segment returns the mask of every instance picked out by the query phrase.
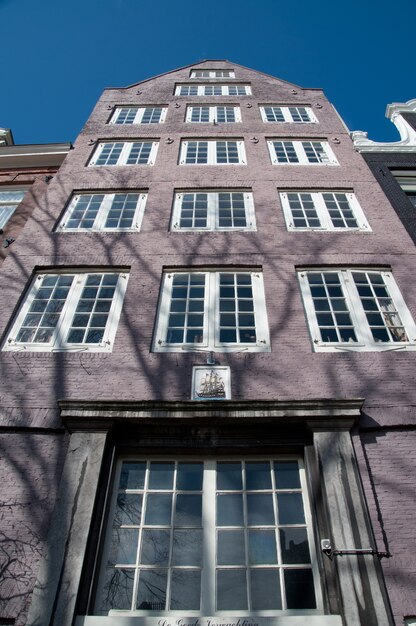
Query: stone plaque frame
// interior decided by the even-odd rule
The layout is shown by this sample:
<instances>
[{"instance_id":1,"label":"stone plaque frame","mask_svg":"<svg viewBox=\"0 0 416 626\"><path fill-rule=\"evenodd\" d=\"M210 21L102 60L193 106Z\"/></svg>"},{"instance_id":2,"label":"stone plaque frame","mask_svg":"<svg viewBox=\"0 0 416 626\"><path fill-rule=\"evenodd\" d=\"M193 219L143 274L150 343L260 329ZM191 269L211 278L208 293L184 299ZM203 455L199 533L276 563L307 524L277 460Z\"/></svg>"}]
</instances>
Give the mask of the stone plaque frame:
<instances>
[{"instance_id":1,"label":"stone plaque frame","mask_svg":"<svg viewBox=\"0 0 416 626\"><path fill-rule=\"evenodd\" d=\"M192 379L191 400L200 401L218 401L231 399L231 378L230 367L226 366L194 366L192 372Z\"/></svg>"}]
</instances>

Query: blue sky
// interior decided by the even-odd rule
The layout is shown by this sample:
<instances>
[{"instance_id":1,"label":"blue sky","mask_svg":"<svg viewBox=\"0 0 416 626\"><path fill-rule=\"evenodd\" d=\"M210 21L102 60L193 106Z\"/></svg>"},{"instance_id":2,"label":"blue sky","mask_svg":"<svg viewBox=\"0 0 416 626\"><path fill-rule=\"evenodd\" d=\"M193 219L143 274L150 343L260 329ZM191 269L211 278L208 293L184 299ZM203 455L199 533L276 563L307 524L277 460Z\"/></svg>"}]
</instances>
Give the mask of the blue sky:
<instances>
[{"instance_id":1,"label":"blue sky","mask_svg":"<svg viewBox=\"0 0 416 626\"><path fill-rule=\"evenodd\" d=\"M304 86L323 88L351 130L367 130L370 138L380 141L399 139L395 127L384 116L387 104L416 98L415 71L415 48L416 0L366 0L189 0L0 0L0 44L1 72L0 127L12 128L15 143L42 143L74 140L103 89L109 86L124 86L163 72L207 58L224 58Z\"/></svg>"}]
</instances>

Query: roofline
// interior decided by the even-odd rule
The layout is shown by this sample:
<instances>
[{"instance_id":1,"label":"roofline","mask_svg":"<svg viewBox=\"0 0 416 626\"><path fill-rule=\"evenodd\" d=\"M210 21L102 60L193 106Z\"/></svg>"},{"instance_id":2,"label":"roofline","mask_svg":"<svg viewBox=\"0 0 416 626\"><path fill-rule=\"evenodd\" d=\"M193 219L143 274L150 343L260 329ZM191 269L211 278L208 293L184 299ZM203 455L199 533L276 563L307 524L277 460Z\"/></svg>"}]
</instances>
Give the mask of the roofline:
<instances>
[{"instance_id":1,"label":"roofline","mask_svg":"<svg viewBox=\"0 0 416 626\"><path fill-rule=\"evenodd\" d=\"M304 87L258 70L224 59L203 59L203 60L173 69L137 82L125 87L108 87L104 88L104 91L111 90L123 90L132 88L152 80L181 70L200 65L203 63L216 62L225 62L230 64L247 70L256 72L265 76L284 83L292 87L304 90L308 90L323 91L323 88L309 87Z\"/></svg>"},{"instance_id":2,"label":"roofline","mask_svg":"<svg viewBox=\"0 0 416 626\"><path fill-rule=\"evenodd\" d=\"M17 144L6 146L0 146L0 156L5 157L13 155L17 156L24 155L54 154L67 153L73 145L69 142L66 143L31 144Z\"/></svg>"}]
</instances>

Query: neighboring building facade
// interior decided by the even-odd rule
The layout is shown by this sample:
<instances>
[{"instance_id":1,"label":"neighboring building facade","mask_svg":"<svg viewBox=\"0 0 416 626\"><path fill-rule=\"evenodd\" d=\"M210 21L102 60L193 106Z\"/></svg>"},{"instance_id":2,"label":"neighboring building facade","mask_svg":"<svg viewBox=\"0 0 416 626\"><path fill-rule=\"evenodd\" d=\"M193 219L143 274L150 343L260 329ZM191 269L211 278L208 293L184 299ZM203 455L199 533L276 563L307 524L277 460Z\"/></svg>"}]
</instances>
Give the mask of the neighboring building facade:
<instances>
[{"instance_id":1,"label":"neighboring building facade","mask_svg":"<svg viewBox=\"0 0 416 626\"><path fill-rule=\"evenodd\" d=\"M387 143L370 141L367 137L367 133L360 131L355 131L351 133L356 150L361 153L396 211L408 233L416 244L416 99L403 103L393 103L387 107L386 115L396 126L400 134L400 141Z\"/></svg>"},{"instance_id":2,"label":"neighboring building facade","mask_svg":"<svg viewBox=\"0 0 416 626\"><path fill-rule=\"evenodd\" d=\"M16 240L21 230L34 209L40 202L46 190L47 184L62 163L70 148L71 143L57 144L15 145L10 129L0 129L0 265L8 254L12 245L17 246Z\"/></svg>"},{"instance_id":3,"label":"neighboring building facade","mask_svg":"<svg viewBox=\"0 0 416 626\"><path fill-rule=\"evenodd\" d=\"M185 67L126 88L105 90L41 203L35 209L19 239L19 249L6 260L1 271L1 478L8 487L3 499L0 526L3 569L0 624L64 626L364 626L399 625L416 615L414 568L415 518L412 453L415 441L415 394L412 383L416 345L413 243L360 154L355 151L346 128L320 89L306 89L226 61L212 60Z\"/></svg>"}]
</instances>

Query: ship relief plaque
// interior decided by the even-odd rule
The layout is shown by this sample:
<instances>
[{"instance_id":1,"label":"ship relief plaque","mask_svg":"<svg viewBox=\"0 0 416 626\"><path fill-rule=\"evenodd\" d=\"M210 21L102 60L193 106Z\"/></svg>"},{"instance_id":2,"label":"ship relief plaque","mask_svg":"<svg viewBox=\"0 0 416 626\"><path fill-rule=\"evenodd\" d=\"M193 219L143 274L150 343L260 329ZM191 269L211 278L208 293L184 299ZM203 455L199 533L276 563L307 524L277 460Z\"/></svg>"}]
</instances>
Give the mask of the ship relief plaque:
<instances>
[{"instance_id":1,"label":"ship relief plaque","mask_svg":"<svg viewBox=\"0 0 416 626\"><path fill-rule=\"evenodd\" d=\"M192 390L191 400L226 400L231 398L230 368L226 366L193 366Z\"/></svg>"}]
</instances>

